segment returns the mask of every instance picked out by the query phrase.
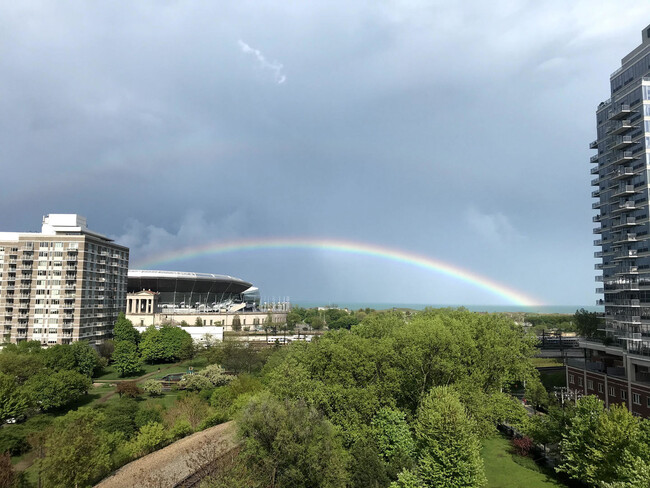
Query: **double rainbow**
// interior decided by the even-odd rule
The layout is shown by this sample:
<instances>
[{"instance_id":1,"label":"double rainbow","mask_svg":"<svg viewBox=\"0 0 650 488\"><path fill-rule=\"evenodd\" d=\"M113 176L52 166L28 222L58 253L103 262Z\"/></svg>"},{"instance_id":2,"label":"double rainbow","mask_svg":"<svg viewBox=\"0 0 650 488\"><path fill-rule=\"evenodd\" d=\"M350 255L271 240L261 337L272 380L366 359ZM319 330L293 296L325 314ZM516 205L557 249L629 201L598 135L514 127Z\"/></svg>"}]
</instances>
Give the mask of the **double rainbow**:
<instances>
[{"instance_id":1,"label":"double rainbow","mask_svg":"<svg viewBox=\"0 0 650 488\"><path fill-rule=\"evenodd\" d=\"M161 265L208 255L214 255L246 251L284 249L318 250L373 257L404 264L435 272L469 283L475 286L486 290L518 306L530 307L542 305L539 301L518 291L487 278L451 264L413 253L366 243L338 240L310 238L264 238L240 240L225 242L214 242L198 246L192 246L177 250L152 256L137 263L137 268L146 268L157 267Z\"/></svg>"}]
</instances>

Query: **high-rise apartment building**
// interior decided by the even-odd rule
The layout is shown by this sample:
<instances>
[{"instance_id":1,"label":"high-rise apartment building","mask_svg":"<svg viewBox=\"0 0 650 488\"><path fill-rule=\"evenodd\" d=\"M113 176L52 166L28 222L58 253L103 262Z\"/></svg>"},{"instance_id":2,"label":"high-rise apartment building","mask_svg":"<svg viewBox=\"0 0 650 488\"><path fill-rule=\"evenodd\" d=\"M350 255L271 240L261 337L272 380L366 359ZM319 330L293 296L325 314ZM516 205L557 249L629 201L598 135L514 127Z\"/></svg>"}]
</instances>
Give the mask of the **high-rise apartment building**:
<instances>
[{"instance_id":1,"label":"high-rise apartment building","mask_svg":"<svg viewBox=\"0 0 650 488\"><path fill-rule=\"evenodd\" d=\"M592 207L598 211L592 220L598 224L594 231L598 238L593 242L599 249L594 255L603 261L594 266L600 271L595 280L603 284L595 290L605 296L598 302L605 306L604 332L607 336L603 341L588 340L583 343L585 354L584 361L570 360L567 370L567 380L569 388L582 394L597 394L606 404L623 403L635 414L650 417L650 225L649 221L650 161L650 26L642 31L642 44L622 59L622 65L610 76L611 98L599 104L596 111L597 139L588 146L598 152L591 157L593 195L596 200Z\"/></svg>"},{"instance_id":2,"label":"high-rise apartment building","mask_svg":"<svg viewBox=\"0 0 650 488\"><path fill-rule=\"evenodd\" d=\"M84 339L93 345L98 345L110 336L118 313L125 310L129 249L116 244L112 240L87 228L85 218L75 214L52 214L43 217L41 233L0 232L0 321L1 343L37 340L43 345L64 344Z\"/></svg>"}]
</instances>

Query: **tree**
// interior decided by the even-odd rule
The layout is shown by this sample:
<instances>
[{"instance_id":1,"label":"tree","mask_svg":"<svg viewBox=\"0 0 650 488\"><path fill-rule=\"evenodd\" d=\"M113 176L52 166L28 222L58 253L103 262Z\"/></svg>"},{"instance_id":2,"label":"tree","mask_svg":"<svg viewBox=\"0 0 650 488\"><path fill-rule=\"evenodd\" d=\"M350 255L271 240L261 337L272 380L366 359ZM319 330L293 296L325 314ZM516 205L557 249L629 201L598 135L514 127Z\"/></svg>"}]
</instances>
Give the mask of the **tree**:
<instances>
[{"instance_id":1,"label":"tree","mask_svg":"<svg viewBox=\"0 0 650 488\"><path fill-rule=\"evenodd\" d=\"M43 372L29 379L25 384L25 388L34 405L46 411L61 407L75 401L85 394L91 386L91 382L90 378L75 371L65 370L52 373Z\"/></svg>"},{"instance_id":2,"label":"tree","mask_svg":"<svg viewBox=\"0 0 650 488\"><path fill-rule=\"evenodd\" d=\"M149 379L145 381L142 387L144 391L148 393L152 396L157 396L162 394L162 385L160 381L153 379Z\"/></svg>"},{"instance_id":3,"label":"tree","mask_svg":"<svg viewBox=\"0 0 650 488\"><path fill-rule=\"evenodd\" d=\"M193 341L189 333L178 327L165 325L157 329L151 325L144 333L140 345L143 360L149 363L164 362L171 362L183 359L191 358L194 354L194 348Z\"/></svg>"},{"instance_id":4,"label":"tree","mask_svg":"<svg viewBox=\"0 0 650 488\"><path fill-rule=\"evenodd\" d=\"M420 406L415 426L415 434L420 452L419 465L419 474L425 486L433 488L479 487L484 485L486 481L480 451L480 443L474 432L474 427L467 416L464 408L457 396L449 387L435 387L425 397Z\"/></svg>"},{"instance_id":5,"label":"tree","mask_svg":"<svg viewBox=\"0 0 650 488\"><path fill-rule=\"evenodd\" d=\"M75 370L91 378L96 371L101 369L101 364L100 357L97 351L90 346L87 341L76 341L67 347L71 347L74 360Z\"/></svg>"},{"instance_id":6,"label":"tree","mask_svg":"<svg viewBox=\"0 0 650 488\"><path fill-rule=\"evenodd\" d=\"M184 375L178 383L178 387L190 391L200 391L206 389L210 389L214 387L214 386L208 378L197 374L193 375Z\"/></svg>"},{"instance_id":7,"label":"tree","mask_svg":"<svg viewBox=\"0 0 650 488\"><path fill-rule=\"evenodd\" d=\"M239 315L240 314L235 314L232 321L232 330L235 331L240 331L241 329L241 319Z\"/></svg>"},{"instance_id":8,"label":"tree","mask_svg":"<svg viewBox=\"0 0 650 488\"><path fill-rule=\"evenodd\" d=\"M566 473L570 478L580 480L590 486L601 486L616 485L634 488L646 488L650 469L650 451L647 441L647 424L642 426L641 421L630 413L625 406L617 404L610 406L610 410L605 410L601 401L594 396L586 396L579 400L575 410L575 415L570 419L560 445L562 462L556 470Z\"/></svg>"},{"instance_id":9,"label":"tree","mask_svg":"<svg viewBox=\"0 0 650 488\"><path fill-rule=\"evenodd\" d=\"M199 318L197 315L194 326L195 325L197 327L203 327L204 325L203 321L200 316Z\"/></svg>"},{"instance_id":10,"label":"tree","mask_svg":"<svg viewBox=\"0 0 650 488\"><path fill-rule=\"evenodd\" d=\"M549 402L549 396L547 390L538 378L533 378L535 379L528 380L526 385L525 396L526 400L537 409L548 406Z\"/></svg>"},{"instance_id":11,"label":"tree","mask_svg":"<svg viewBox=\"0 0 650 488\"><path fill-rule=\"evenodd\" d=\"M142 394L142 390L140 389L135 381L122 381L117 384L116 391L119 395L121 399L123 395L128 398L135 398Z\"/></svg>"},{"instance_id":12,"label":"tree","mask_svg":"<svg viewBox=\"0 0 650 488\"><path fill-rule=\"evenodd\" d=\"M415 454L415 444L403 412L386 407L378 411L371 424L372 432L378 446L380 454L387 463L393 463L397 469L396 472L413 464L412 459Z\"/></svg>"},{"instance_id":13,"label":"tree","mask_svg":"<svg viewBox=\"0 0 650 488\"><path fill-rule=\"evenodd\" d=\"M233 376L224 374L224 369L220 365L216 364L211 364L199 372L198 375L202 376L208 379L213 386L223 386L227 384L235 378Z\"/></svg>"},{"instance_id":14,"label":"tree","mask_svg":"<svg viewBox=\"0 0 650 488\"><path fill-rule=\"evenodd\" d=\"M0 454L0 488L10 488L13 486L15 475L11 461L10 454L5 452Z\"/></svg>"},{"instance_id":15,"label":"tree","mask_svg":"<svg viewBox=\"0 0 650 488\"><path fill-rule=\"evenodd\" d=\"M129 341L122 340L115 342L115 348L113 354L113 362L115 369L121 377L137 374L141 369L141 362L135 344Z\"/></svg>"},{"instance_id":16,"label":"tree","mask_svg":"<svg viewBox=\"0 0 650 488\"><path fill-rule=\"evenodd\" d=\"M79 488L88 486L109 472L111 468L110 452L112 447L108 437L100 428L104 418L104 414L88 407L82 407L75 411L68 412L65 416L55 420L54 429L45 442L46 457L43 461L43 467L46 486L58 488Z\"/></svg>"},{"instance_id":17,"label":"tree","mask_svg":"<svg viewBox=\"0 0 650 488\"><path fill-rule=\"evenodd\" d=\"M573 319L578 332L582 337L589 338L600 338L604 336L603 332L597 329L602 328L602 319L597 312L590 312L582 308L575 312Z\"/></svg>"},{"instance_id":18,"label":"tree","mask_svg":"<svg viewBox=\"0 0 650 488\"><path fill-rule=\"evenodd\" d=\"M421 488L423 485L423 483L419 476L414 472L410 470L405 470L399 473L397 481L394 481L388 488Z\"/></svg>"},{"instance_id":19,"label":"tree","mask_svg":"<svg viewBox=\"0 0 650 488\"><path fill-rule=\"evenodd\" d=\"M114 326L113 333L114 342L127 341L137 346L140 340L140 335L130 320L126 318L124 313L120 312L117 320Z\"/></svg>"},{"instance_id":20,"label":"tree","mask_svg":"<svg viewBox=\"0 0 650 488\"><path fill-rule=\"evenodd\" d=\"M302 321L302 317L300 313L294 308L293 308L288 312L287 316L286 321L290 329L294 329L296 325L300 323Z\"/></svg>"},{"instance_id":21,"label":"tree","mask_svg":"<svg viewBox=\"0 0 650 488\"><path fill-rule=\"evenodd\" d=\"M347 456L336 430L332 424L313 408L309 408L302 402L282 402L267 394L262 394L250 402L242 411L238 424L243 443L242 456L247 466L258 469L266 481L266 485L272 488L285 486L342 488L346 486L347 476L346 470Z\"/></svg>"},{"instance_id":22,"label":"tree","mask_svg":"<svg viewBox=\"0 0 650 488\"><path fill-rule=\"evenodd\" d=\"M0 424L5 423L8 419L15 418L19 418L23 416L27 410L30 402L25 390L19 385L15 378L0 372Z\"/></svg>"},{"instance_id":23,"label":"tree","mask_svg":"<svg viewBox=\"0 0 650 488\"><path fill-rule=\"evenodd\" d=\"M167 441L168 439L165 428L161 423L149 423L141 428L134 440L129 444L128 448L133 456L138 457L147 454L156 450L163 446Z\"/></svg>"}]
</instances>

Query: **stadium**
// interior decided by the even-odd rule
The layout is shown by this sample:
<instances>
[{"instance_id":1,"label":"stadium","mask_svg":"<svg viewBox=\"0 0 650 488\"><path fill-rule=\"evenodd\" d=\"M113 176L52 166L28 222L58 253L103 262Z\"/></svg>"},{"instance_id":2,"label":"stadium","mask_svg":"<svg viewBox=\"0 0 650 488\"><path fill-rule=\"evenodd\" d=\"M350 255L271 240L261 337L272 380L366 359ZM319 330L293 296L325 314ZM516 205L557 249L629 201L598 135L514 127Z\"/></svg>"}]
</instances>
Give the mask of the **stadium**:
<instances>
[{"instance_id":1,"label":"stadium","mask_svg":"<svg viewBox=\"0 0 650 488\"><path fill-rule=\"evenodd\" d=\"M159 325L163 323L179 323L184 322L191 325L201 323L205 326L223 326L228 330L236 316L239 324L246 328L256 327L264 323L269 312L275 322L284 322L290 306L288 301L260 304L260 290L249 282L227 275L173 271L149 270L128 270L126 316L137 326Z\"/></svg>"}]
</instances>

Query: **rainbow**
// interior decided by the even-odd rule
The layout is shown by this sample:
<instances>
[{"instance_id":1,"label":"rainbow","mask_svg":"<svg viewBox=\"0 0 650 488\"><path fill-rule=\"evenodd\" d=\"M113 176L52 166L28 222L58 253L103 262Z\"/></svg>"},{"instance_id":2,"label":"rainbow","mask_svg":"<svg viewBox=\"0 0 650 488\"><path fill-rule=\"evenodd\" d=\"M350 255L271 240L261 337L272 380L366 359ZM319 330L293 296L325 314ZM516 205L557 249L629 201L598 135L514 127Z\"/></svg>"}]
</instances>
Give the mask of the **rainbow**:
<instances>
[{"instance_id":1,"label":"rainbow","mask_svg":"<svg viewBox=\"0 0 650 488\"><path fill-rule=\"evenodd\" d=\"M531 307L538 306L542 303L526 295L482 276L463 269L457 266L414 253L365 243L339 240L308 238L265 238L220 242L214 242L198 246L193 246L153 256L136 263L138 268L146 268L157 267L161 265L202 256L223 254L235 252L276 249L288 249L317 250L373 257L409 265L443 274L486 290L518 306Z\"/></svg>"}]
</instances>

